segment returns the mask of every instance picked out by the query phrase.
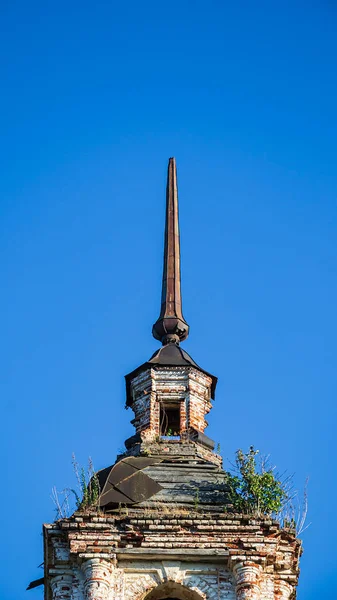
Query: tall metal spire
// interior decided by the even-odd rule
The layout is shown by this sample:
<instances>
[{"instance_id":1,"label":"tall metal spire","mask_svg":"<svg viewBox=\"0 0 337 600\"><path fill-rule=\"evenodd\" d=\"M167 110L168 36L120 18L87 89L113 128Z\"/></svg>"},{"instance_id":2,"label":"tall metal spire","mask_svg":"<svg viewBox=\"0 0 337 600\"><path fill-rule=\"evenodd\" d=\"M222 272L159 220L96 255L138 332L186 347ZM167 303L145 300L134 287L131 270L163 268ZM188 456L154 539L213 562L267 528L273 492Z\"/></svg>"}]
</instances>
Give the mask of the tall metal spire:
<instances>
[{"instance_id":1,"label":"tall metal spire","mask_svg":"<svg viewBox=\"0 0 337 600\"><path fill-rule=\"evenodd\" d=\"M189 331L189 327L184 318L182 312L180 268L180 242L178 212L178 199L177 182L176 163L175 158L169 158L168 169L166 195L166 215L164 245L164 258L162 288L162 293L161 310L159 318L153 326L152 332L154 337L162 342L163 346L169 343L174 343L178 344L187 338Z\"/></svg>"}]
</instances>

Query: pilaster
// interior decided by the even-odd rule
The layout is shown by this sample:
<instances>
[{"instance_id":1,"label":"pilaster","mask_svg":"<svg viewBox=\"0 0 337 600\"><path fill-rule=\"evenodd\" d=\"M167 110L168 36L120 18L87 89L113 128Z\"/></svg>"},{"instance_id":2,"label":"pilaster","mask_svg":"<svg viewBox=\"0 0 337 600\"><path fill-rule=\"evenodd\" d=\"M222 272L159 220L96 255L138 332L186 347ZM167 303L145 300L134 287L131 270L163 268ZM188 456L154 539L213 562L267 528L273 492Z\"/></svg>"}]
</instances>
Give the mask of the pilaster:
<instances>
[{"instance_id":1,"label":"pilaster","mask_svg":"<svg viewBox=\"0 0 337 600\"><path fill-rule=\"evenodd\" d=\"M289 600L291 597L293 590L293 586L288 583L287 581L282 580L279 580L275 581L275 598L277 598L277 600Z\"/></svg>"},{"instance_id":2,"label":"pilaster","mask_svg":"<svg viewBox=\"0 0 337 600\"><path fill-rule=\"evenodd\" d=\"M259 600L261 593L260 585L262 570L261 566L252 562L237 562L234 566L233 570L236 582L236 594L237 600Z\"/></svg>"},{"instance_id":3,"label":"pilaster","mask_svg":"<svg viewBox=\"0 0 337 600\"><path fill-rule=\"evenodd\" d=\"M83 561L82 568L84 575L84 600L108 600L113 581L112 565L106 560L97 558L93 559L90 559Z\"/></svg>"},{"instance_id":4,"label":"pilaster","mask_svg":"<svg viewBox=\"0 0 337 600\"><path fill-rule=\"evenodd\" d=\"M72 588L73 576L71 572L52 576L50 580L50 585L52 592L52 600L71 600L72 596Z\"/></svg>"}]
</instances>

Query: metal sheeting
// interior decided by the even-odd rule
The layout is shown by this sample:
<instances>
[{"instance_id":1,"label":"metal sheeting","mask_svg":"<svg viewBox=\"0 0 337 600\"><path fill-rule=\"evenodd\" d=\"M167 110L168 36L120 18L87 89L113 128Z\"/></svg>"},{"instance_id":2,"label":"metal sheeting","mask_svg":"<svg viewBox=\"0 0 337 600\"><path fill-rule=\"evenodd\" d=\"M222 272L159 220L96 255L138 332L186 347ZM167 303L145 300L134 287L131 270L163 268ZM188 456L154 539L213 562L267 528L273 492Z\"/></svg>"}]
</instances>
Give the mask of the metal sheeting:
<instances>
[{"instance_id":1,"label":"metal sheeting","mask_svg":"<svg viewBox=\"0 0 337 600\"><path fill-rule=\"evenodd\" d=\"M159 459L142 457L129 457L120 461L114 465L97 473L101 491L99 504L103 508L109 505L128 504L134 504L145 501L162 489L161 485L143 472L143 469L161 462Z\"/></svg>"}]
</instances>

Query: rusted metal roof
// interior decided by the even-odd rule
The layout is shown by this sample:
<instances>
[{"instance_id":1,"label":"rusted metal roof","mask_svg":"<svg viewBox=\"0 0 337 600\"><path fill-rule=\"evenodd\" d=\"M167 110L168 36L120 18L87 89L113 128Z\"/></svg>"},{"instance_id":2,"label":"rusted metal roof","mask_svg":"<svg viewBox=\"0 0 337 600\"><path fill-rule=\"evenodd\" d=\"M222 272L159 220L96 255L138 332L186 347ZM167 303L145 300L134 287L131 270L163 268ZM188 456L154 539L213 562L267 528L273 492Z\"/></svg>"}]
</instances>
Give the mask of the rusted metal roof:
<instances>
[{"instance_id":1,"label":"rusted metal roof","mask_svg":"<svg viewBox=\"0 0 337 600\"><path fill-rule=\"evenodd\" d=\"M154 364L169 366L169 365L178 366L192 366L200 370L200 368L195 362L190 355L176 344L167 344L169 345L163 346L154 353L151 357L148 362Z\"/></svg>"},{"instance_id":2,"label":"rusted metal roof","mask_svg":"<svg viewBox=\"0 0 337 600\"><path fill-rule=\"evenodd\" d=\"M114 465L98 472L97 474L101 491L99 501L100 507L105 508L114 506L120 504L135 504L147 500L162 489L161 485L143 472L145 468L161 462L159 459L142 457L128 457L118 462Z\"/></svg>"}]
</instances>

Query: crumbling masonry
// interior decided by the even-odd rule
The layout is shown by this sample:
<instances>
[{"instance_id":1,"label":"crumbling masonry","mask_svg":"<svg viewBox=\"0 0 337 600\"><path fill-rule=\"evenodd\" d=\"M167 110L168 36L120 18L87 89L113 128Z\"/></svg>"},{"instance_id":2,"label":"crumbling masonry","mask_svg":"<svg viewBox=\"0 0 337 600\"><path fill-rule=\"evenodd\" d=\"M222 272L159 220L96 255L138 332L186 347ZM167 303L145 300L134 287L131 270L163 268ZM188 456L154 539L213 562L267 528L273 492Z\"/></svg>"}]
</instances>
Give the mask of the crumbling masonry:
<instances>
[{"instance_id":1,"label":"crumbling masonry","mask_svg":"<svg viewBox=\"0 0 337 600\"><path fill-rule=\"evenodd\" d=\"M180 287L180 260L176 171L175 160L170 158L168 173L163 286L161 313L153 328L153 336L162 342L162 347L146 362L126 377L126 404L134 413L135 434L126 441L126 453L117 457L116 463L98 473L100 488L99 507L75 512L72 516L44 526L45 600L163 600L167 598L182 600L286 600L295 598L298 579L301 545L293 530L282 529L278 523L266 517L260 518L235 513L231 504L226 473L222 468L221 457L214 452L214 442L204 434L217 382L216 378L199 367L179 345L188 336L189 328L182 314Z\"/></svg>"}]
</instances>

